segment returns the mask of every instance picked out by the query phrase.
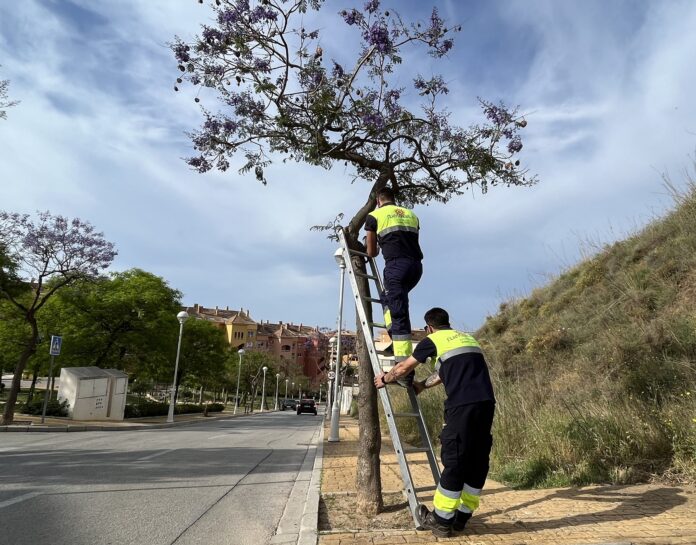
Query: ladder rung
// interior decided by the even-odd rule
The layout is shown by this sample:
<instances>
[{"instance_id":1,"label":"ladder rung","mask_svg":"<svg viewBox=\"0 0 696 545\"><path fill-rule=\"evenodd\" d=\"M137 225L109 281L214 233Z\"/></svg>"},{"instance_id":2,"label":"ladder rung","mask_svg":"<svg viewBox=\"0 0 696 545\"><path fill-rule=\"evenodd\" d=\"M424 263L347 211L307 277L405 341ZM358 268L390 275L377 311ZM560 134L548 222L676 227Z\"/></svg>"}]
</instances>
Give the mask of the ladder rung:
<instances>
[{"instance_id":1,"label":"ladder rung","mask_svg":"<svg viewBox=\"0 0 696 545\"><path fill-rule=\"evenodd\" d=\"M372 259L372 257L367 254L367 253L356 250L348 249L349 253L354 255L358 255Z\"/></svg>"},{"instance_id":2,"label":"ladder rung","mask_svg":"<svg viewBox=\"0 0 696 545\"><path fill-rule=\"evenodd\" d=\"M363 277L374 280L378 280L378 278L377 276L355 271L355 273L354 273L356 276Z\"/></svg>"},{"instance_id":3,"label":"ladder rung","mask_svg":"<svg viewBox=\"0 0 696 545\"><path fill-rule=\"evenodd\" d=\"M412 490L416 493L431 491L433 491L437 489L437 485L428 485L430 486L426 486L415 488Z\"/></svg>"},{"instance_id":4,"label":"ladder rung","mask_svg":"<svg viewBox=\"0 0 696 545\"><path fill-rule=\"evenodd\" d=\"M393 415L395 417L420 417L420 414L415 412L394 412Z\"/></svg>"},{"instance_id":5,"label":"ladder rung","mask_svg":"<svg viewBox=\"0 0 696 545\"><path fill-rule=\"evenodd\" d=\"M370 326L375 327L384 328L382 329L387 329L387 326L383 323L369 322Z\"/></svg>"},{"instance_id":6,"label":"ladder rung","mask_svg":"<svg viewBox=\"0 0 696 545\"><path fill-rule=\"evenodd\" d=\"M362 299L373 303L382 303L381 299L371 297L363 296Z\"/></svg>"},{"instance_id":7,"label":"ladder rung","mask_svg":"<svg viewBox=\"0 0 696 545\"><path fill-rule=\"evenodd\" d=\"M414 453L421 453L425 452L426 453L431 451L428 447L408 447L403 449L403 453L405 454Z\"/></svg>"}]
</instances>

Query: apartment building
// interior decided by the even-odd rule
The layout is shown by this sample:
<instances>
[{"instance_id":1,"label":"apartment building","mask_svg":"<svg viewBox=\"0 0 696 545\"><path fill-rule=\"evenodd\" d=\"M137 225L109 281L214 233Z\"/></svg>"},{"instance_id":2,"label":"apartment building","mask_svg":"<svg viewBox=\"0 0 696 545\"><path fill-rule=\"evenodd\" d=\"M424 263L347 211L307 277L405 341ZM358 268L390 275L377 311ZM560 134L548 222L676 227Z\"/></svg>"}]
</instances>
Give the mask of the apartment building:
<instances>
[{"instance_id":1,"label":"apartment building","mask_svg":"<svg viewBox=\"0 0 696 545\"><path fill-rule=\"evenodd\" d=\"M184 309L194 318L203 319L215 324L224 331L228 342L235 349L255 350L267 352L276 357L280 364L292 364L312 381L324 374L323 364L328 358L328 337L317 326L313 327L302 324L262 321L258 322L251 318L249 311L242 308L238 310L217 307L209 308L196 304Z\"/></svg>"}]
</instances>

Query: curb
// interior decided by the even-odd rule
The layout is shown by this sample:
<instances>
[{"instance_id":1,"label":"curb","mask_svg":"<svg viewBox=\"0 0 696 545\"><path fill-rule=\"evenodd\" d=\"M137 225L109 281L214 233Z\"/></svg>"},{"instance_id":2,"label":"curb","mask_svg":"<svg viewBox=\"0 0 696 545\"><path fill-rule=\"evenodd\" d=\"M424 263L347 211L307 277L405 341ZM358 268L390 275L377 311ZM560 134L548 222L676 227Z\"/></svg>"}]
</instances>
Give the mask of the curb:
<instances>
[{"instance_id":1,"label":"curb","mask_svg":"<svg viewBox=\"0 0 696 545\"><path fill-rule=\"evenodd\" d=\"M277 545L316 545L318 538L318 519L321 472L323 460L323 447L324 429L322 420L319 430L314 433L311 440L311 444L308 448L302 465L287 501L285 510L277 526L275 535L270 539L270 544ZM315 456L312 462L312 452Z\"/></svg>"},{"instance_id":2,"label":"curb","mask_svg":"<svg viewBox=\"0 0 696 545\"><path fill-rule=\"evenodd\" d=\"M323 450L324 428L323 421L320 425L320 431L316 451L313 470L307 494L307 498L301 524L297 545L316 545L318 541L318 526L321 479L323 464Z\"/></svg>"},{"instance_id":3,"label":"curb","mask_svg":"<svg viewBox=\"0 0 696 545\"><path fill-rule=\"evenodd\" d=\"M168 428L194 424L204 422L210 422L228 418L236 418L246 416L254 416L263 413L259 412L248 414L241 414L235 415L231 414L208 417L204 419L188 420L170 423L134 423L128 426L75 425L53 426L42 425L0 426L0 433L5 432L55 432L59 433L70 432L99 431L119 432L128 431L137 431ZM277 411L264 411L264 413L273 413Z\"/></svg>"}]
</instances>

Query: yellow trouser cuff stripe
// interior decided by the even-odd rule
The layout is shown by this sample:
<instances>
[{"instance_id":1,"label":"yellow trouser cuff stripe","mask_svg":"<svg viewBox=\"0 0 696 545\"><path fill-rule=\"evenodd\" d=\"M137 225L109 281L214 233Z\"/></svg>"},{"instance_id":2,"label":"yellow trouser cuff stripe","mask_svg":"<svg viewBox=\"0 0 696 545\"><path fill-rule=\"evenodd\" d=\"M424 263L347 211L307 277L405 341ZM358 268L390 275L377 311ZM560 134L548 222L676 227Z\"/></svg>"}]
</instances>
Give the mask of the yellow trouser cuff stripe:
<instances>
[{"instance_id":1,"label":"yellow trouser cuff stripe","mask_svg":"<svg viewBox=\"0 0 696 545\"><path fill-rule=\"evenodd\" d=\"M465 492L461 494L460 500L461 504L472 512L476 510L479 507L480 499L478 495L473 495Z\"/></svg>"},{"instance_id":2,"label":"yellow trouser cuff stripe","mask_svg":"<svg viewBox=\"0 0 696 545\"><path fill-rule=\"evenodd\" d=\"M450 498L441 493L438 489L437 491L436 489L433 500L433 505L438 511L449 512L453 512L457 509L459 502L459 498Z\"/></svg>"},{"instance_id":3,"label":"yellow trouser cuff stripe","mask_svg":"<svg viewBox=\"0 0 696 545\"><path fill-rule=\"evenodd\" d=\"M406 340L402 341L398 340L393 340L393 350L395 356L410 356L412 353L412 340Z\"/></svg>"}]
</instances>

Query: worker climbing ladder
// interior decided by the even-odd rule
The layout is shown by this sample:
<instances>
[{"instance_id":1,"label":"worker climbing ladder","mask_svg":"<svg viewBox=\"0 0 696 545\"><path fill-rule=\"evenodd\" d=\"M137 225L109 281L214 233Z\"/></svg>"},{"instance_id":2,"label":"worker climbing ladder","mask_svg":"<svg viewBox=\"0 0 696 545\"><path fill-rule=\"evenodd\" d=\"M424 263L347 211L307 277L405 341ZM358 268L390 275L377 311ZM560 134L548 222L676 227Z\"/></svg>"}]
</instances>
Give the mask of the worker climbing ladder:
<instances>
[{"instance_id":1,"label":"worker climbing ladder","mask_svg":"<svg viewBox=\"0 0 696 545\"><path fill-rule=\"evenodd\" d=\"M411 408L410 412L394 412L388 388L382 388L378 390L385 413L389 431L397 458L411 514L418 528L419 524L416 514L419 506L418 493L434 491L440 479L440 471L417 397L411 385L407 389ZM338 231L341 252L345 264L362 330L373 370L376 375L383 371L375 344L373 328L386 328L385 324L368 321L366 304L384 304L384 286L375 259L362 252L349 248L344 230L341 226ZM434 481L434 485L417 488L414 485L407 456L414 453L426 453ZM420 446L403 446L396 423L396 418L412 418L416 420L421 440ZM357 278L364 277L375 284L377 297L372 297L370 293L361 293ZM368 268L367 274L356 270L351 259L355 255L367 260Z\"/></svg>"}]
</instances>

